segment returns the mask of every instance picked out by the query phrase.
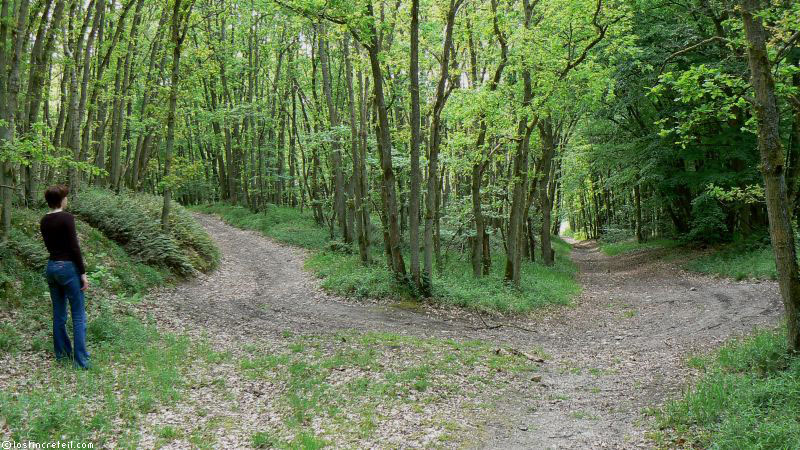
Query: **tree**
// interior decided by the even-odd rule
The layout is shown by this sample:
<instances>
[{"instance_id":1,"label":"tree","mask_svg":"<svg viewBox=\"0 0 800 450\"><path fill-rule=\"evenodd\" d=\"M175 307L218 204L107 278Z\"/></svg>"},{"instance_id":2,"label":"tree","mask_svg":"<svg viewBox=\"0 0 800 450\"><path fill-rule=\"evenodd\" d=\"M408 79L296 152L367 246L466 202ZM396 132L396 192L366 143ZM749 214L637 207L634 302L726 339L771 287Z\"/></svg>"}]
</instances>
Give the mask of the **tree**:
<instances>
[{"instance_id":1,"label":"tree","mask_svg":"<svg viewBox=\"0 0 800 450\"><path fill-rule=\"evenodd\" d=\"M761 159L761 170L764 177L766 202L772 246L775 254L779 285L786 313L788 347L790 352L800 352L800 280L791 215L792 208L788 198L785 174L785 157L782 146L780 132L780 117L767 47L768 36L762 18L758 15L762 9L760 0L741 0L741 15L748 46L748 59L754 95L754 111L758 125L758 147Z\"/></svg>"},{"instance_id":2,"label":"tree","mask_svg":"<svg viewBox=\"0 0 800 450\"><path fill-rule=\"evenodd\" d=\"M171 196L172 193L170 183L173 146L174 142L177 102L180 77L180 62L182 46L187 33L194 0L174 0L171 22L172 63L171 79L167 120L167 129L164 168L164 177L165 183L163 199L164 199L161 220L161 224L164 231L169 231L169 220Z\"/></svg>"}]
</instances>

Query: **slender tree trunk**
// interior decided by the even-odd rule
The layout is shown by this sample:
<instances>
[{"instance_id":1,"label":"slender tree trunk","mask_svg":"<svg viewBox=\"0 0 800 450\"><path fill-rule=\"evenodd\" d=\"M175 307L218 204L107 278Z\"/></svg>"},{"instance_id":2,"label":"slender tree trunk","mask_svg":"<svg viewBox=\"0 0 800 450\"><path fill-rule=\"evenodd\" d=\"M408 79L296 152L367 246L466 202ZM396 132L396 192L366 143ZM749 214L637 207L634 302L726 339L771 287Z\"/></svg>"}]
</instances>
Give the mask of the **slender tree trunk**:
<instances>
[{"instance_id":1,"label":"slender tree trunk","mask_svg":"<svg viewBox=\"0 0 800 450\"><path fill-rule=\"evenodd\" d=\"M347 220L345 208L345 195L346 191L344 181L342 166L341 146L338 137L334 136L331 144L332 152L331 160L334 180L334 208L342 238L346 243L350 243L350 234L347 227ZM320 62L323 79L323 89L328 111L329 120L331 128L335 131L339 125L339 119L333 98L327 44L324 27L320 24L319 29L319 52Z\"/></svg>"},{"instance_id":2,"label":"slender tree trunk","mask_svg":"<svg viewBox=\"0 0 800 450\"><path fill-rule=\"evenodd\" d=\"M360 261L365 265L369 263L368 244L367 230L365 228L363 197L364 196L362 178L362 164L359 146L359 137L356 122L357 122L355 104L355 98L353 84L353 67L350 59L349 46L349 35L345 35L343 45L343 53L345 65L345 76L348 98L350 122L351 146L351 156L353 168L352 178L354 218L356 237L358 242Z\"/></svg>"},{"instance_id":3,"label":"slender tree trunk","mask_svg":"<svg viewBox=\"0 0 800 450\"><path fill-rule=\"evenodd\" d=\"M643 243L645 239L643 232L642 221L641 196L641 192L640 183L637 181L634 185L634 192L635 214L635 231L638 244L639 243Z\"/></svg>"},{"instance_id":4,"label":"slender tree trunk","mask_svg":"<svg viewBox=\"0 0 800 450\"><path fill-rule=\"evenodd\" d=\"M409 223L410 267L412 279L417 289L421 290L422 286L420 274L419 241L420 200L421 180L420 155L420 104L419 81L419 0L412 0L410 34L410 100L411 104L410 119L411 140L410 145L410 187L409 210Z\"/></svg>"},{"instance_id":5,"label":"slender tree trunk","mask_svg":"<svg viewBox=\"0 0 800 450\"><path fill-rule=\"evenodd\" d=\"M430 132L430 142L428 156L428 165L424 241L424 260L423 295L430 295L432 288L434 240L434 235L437 224L439 193L439 174L438 163L441 140L441 114L444 108L447 98L453 87L452 85L448 88L447 84L449 80L449 69L455 17L464 0L451 0L446 20L444 42L440 62L440 75L437 85L435 101L433 108Z\"/></svg>"},{"instance_id":6,"label":"slender tree trunk","mask_svg":"<svg viewBox=\"0 0 800 450\"><path fill-rule=\"evenodd\" d=\"M767 208L772 246L775 254L779 285L786 312L788 348L791 353L800 352L800 277L795 246L795 240L791 222L791 206L789 202L784 171L784 156L781 141L779 121L780 117L766 44L768 37L761 18L757 16L761 8L761 0L741 0L741 12L745 33L748 43L748 58L755 97L755 113L758 123L758 146L761 159L761 170L764 177Z\"/></svg>"},{"instance_id":7,"label":"slender tree trunk","mask_svg":"<svg viewBox=\"0 0 800 450\"><path fill-rule=\"evenodd\" d=\"M161 221L162 229L169 232L169 218L171 206L171 196L172 192L170 176L175 129L175 121L180 75L180 62L182 46L188 27L189 18L193 4L193 0L185 4L180 0L174 0L174 4L171 23L171 30L173 49L172 53L173 57L167 122L167 131L165 145L164 174L165 183Z\"/></svg>"}]
</instances>

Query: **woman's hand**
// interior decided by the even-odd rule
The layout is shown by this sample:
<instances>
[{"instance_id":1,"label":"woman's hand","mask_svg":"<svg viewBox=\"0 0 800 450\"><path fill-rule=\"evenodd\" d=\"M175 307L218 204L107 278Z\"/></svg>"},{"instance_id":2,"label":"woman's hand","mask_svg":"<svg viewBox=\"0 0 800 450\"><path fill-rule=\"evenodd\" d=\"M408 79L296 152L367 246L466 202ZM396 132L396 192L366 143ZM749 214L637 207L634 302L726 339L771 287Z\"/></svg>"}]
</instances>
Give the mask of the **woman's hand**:
<instances>
[{"instance_id":1,"label":"woman's hand","mask_svg":"<svg viewBox=\"0 0 800 450\"><path fill-rule=\"evenodd\" d=\"M86 274L82 274L81 277L81 289L82 291L86 291L88 289L89 285L88 279Z\"/></svg>"}]
</instances>

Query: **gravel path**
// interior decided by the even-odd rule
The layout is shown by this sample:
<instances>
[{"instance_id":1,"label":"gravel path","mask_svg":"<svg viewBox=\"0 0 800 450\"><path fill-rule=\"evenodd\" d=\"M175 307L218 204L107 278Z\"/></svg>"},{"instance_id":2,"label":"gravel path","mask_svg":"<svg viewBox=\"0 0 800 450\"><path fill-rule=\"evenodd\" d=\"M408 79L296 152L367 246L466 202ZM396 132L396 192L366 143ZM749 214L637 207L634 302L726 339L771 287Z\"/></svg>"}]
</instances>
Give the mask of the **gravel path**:
<instances>
[{"instance_id":1,"label":"gravel path","mask_svg":"<svg viewBox=\"0 0 800 450\"><path fill-rule=\"evenodd\" d=\"M645 436L649 424L641 411L677 393L693 375L684 362L688 353L709 350L731 336L749 332L755 327L775 325L782 311L776 284L721 280L688 273L651 252L608 257L589 244L577 243L572 256L579 268L583 291L573 307L548 309L522 319L483 319L464 311L426 306L415 312L379 302L357 302L323 293L316 278L303 270L304 251L277 243L254 232L238 230L209 215L196 216L218 244L223 256L219 270L158 294L144 305L160 323L192 335L210 336L217 345L225 347L274 342L286 331L299 334L321 334L339 330L386 331L419 336L485 340L547 355L538 376L514 395L506 395L473 441L476 448L631 448L651 446Z\"/></svg>"}]
</instances>

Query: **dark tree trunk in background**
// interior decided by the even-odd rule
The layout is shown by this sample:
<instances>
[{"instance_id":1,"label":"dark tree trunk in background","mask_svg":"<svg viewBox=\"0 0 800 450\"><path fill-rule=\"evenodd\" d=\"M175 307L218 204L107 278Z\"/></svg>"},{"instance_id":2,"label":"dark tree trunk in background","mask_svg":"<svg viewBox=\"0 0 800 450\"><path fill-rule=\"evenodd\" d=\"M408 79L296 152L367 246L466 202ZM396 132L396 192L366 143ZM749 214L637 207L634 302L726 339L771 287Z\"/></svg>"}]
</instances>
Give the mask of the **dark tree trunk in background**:
<instances>
[{"instance_id":1,"label":"dark tree trunk in background","mask_svg":"<svg viewBox=\"0 0 800 450\"><path fill-rule=\"evenodd\" d=\"M642 243L645 241L642 224L641 194L640 182L639 184L638 180L634 185L634 191L635 213L635 230L637 241L638 243Z\"/></svg>"},{"instance_id":2,"label":"dark tree trunk in background","mask_svg":"<svg viewBox=\"0 0 800 450\"><path fill-rule=\"evenodd\" d=\"M556 182L551 177L551 165L556 149L556 136L553 127L552 119L548 118L539 122L540 137L542 144L542 156L540 160L540 166L537 171L540 175L539 184L537 189L539 197L539 201L542 217L542 221L540 233L540 243L542 251L542 261L544 265L551 266L554 264L554 259L550 236L552 204L548 189L548 181Z\"/></svg>"}]
</instances>

